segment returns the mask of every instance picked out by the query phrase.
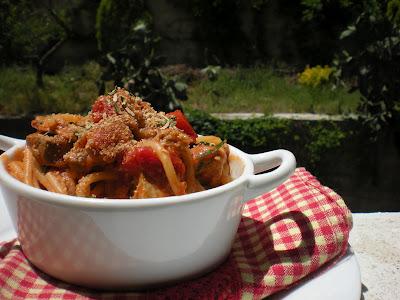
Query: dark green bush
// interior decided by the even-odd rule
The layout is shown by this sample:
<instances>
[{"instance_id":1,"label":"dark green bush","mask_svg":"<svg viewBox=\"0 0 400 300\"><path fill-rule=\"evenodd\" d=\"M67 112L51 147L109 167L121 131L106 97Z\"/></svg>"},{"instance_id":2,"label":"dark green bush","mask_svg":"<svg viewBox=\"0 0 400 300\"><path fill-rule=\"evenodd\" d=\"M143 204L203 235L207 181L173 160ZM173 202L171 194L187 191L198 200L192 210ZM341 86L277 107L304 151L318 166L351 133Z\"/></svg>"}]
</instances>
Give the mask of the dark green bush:
<instances>
[{"instance_id":1,"label":"dark green bush","mask_svg":"<svg viewBox=\"0 0 400 300\"><path fill-rule=\"evenodd\" d=\"M299 122L292 120L274 118L268 116L243 120L238 119L234 120L222 120L214 117L204 112L196 110L188 110L186 113L189 120L198 134L205 135L216 135L228 141L228 143L248 153L257 153L281 148L290 150L294 153L302 165L314 167L319 163L326 153L337 150L341 145L344 140L348 135L337 124L331 121L307 122L303 121Z\"/></svg>"}]
</instances>

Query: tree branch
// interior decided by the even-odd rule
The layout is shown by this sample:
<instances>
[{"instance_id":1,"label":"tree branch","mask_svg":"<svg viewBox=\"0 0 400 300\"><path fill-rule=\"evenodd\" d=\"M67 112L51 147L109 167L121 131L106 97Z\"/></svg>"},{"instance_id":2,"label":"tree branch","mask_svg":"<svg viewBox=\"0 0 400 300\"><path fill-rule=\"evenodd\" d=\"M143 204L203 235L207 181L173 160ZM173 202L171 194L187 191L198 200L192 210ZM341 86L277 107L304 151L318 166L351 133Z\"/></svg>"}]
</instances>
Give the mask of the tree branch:
<instances>
[{"instance_id":1,"label":"tree branch","mask_svg":"<svg viewBox=\"0 0 400 300\"><path fill-rule=\"evenodd\" d=\"M39 62L40 65L44 65L43 64L51 54L53 54L66 40L66 38L62 38L47 51L44 54L40 59Z\"/></svg>"},{"instance_id":2,"label":"tree branch","mask_svg":"<svg viewBox=\"0 0 400 300\"><path fill-rule=\"evenodd\" d=\"M52 0L49 0L48 2L48 6L47 8L50 15L59 26L63 28L65 32L68 37L71 37L75 35L73 31L67 25L57 14L53 8Z\"/></svg>"},{"instance_id":3,"label":"tree branch","mask_svg":"<svg viewBox=\"0 0 400 300\"><path fill-rule=\"evenodd\" d=\"M51 55L66 41L66 38L62 38L47 51L43 54L37 62L36 67L36 82L37 86L41 88L44 86L43 77L43 72L44 74L43 68L46 61L49 57Z\"/></svg>"}]
</instances>

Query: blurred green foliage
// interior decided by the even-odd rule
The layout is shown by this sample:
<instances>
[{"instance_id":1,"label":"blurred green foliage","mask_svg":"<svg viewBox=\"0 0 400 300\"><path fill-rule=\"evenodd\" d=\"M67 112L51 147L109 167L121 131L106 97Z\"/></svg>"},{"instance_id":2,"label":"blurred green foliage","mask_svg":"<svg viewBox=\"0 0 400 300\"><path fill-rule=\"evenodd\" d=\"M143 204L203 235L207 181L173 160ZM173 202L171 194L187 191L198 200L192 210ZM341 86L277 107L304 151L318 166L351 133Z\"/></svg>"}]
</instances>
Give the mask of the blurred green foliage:
<instances>
[{"instance_id":1,"label":"blurred green foliage","mask_svg":"<svg viewBox=\"0 0 400 300\"><path fill-rule=\"evenodd\" d=\"M357 3L357 0L356 1L350 0L301 0L301 4L302 4L304 8L303 13L303 18L306 20L312 20L316 18L321 17L322 14L323 16L323 12L327 7L331 7L333 5L337 6L342 9L345 8L349 8L353 3Z\"/></svg>"},{"instance_id":2,"label":"blurred green foliage","mask_svg":"<svg viewBox=\"0 0 400 300\"><path fill-rule=\"evenodd\" d=\"M160 68L165 59L155 53L160 39L153 34L151 24L151 19L144 5L144 1L138 0L132 1L102 0L97 10L96 29L96 34L99 50L102 54L101 64L103 68L100 93L104 93L105 82L112 80L116 86L124 87L134 94L151 103L157 110L172 111L181 107L178 100L187 100L186 85L173 78L168 78L161 73Z\"/></svg>"},{"instance_id":3,"label":"blurred green foliage","mask_svg":"<svg viewBox=\"0 0 400 300\"><path fill-rule=\"evenodd\" d=\"M398 25L400 22L400 0L390 0L387 5L387 9L386 14L389 20L394 23Z\"/></svg>"},{"instance_id":4,"label":"blurred green foliage","mask_svg":"<svg viewBox=\"0 0 400 300\"><path fill-rule=\"evenodd\" d=\"M363 2L363 8L357 17L342 33L340 38L348 42L342 51L334 62L338 71L335 75L341 78L355 78L353 90L359 90L361 96L361 110L367 124L377 133L384 127L390 126L400 131L400 78L399 74L400 66L400 24L398 24L398 16L399 0L369 0Z\"/></svg>"},{"instance_id":5,"label":"blurred green foliage","mask_svg":"<svg viewBox=\"0 0 400 300\"><path fill-rule=\"evenodd\" d=\"M341 48L337 52L333 64L336 70L334 74L339 85L345 79L353 81L352 91L358 90L361 96L360 109L364 120L371 128L375 139L381 129L388 126L400 131L400 79L399 75L400 65L400 0L342 0L338 1L326 0L301 0L304 7L303 18L310 21L326 18L330 9L334 3L339 6L341 10L348 12L349 20L346 25L337 37Z\"/></svg>"},{"instance_id":6,"label":"blurred green foliage","mask_svg":"<svg viewBox=\"0 0 400 300\"><path fill-rule=\"evenodd\" d=\"M156 110L169 111L182 108L177 100L187 100L186 91L187 87L185 83L179 81L173 78L168 78L161 73L160 68L164 58L157 55L155 49L159 40L158 38L154 37L147 24L143 22L138 22L128 35L124 39L123 47L110 52L105 55L106 59L105 67L102 77L103 81L113 80L116 86L123 86L136 95L151 103Z\"/></svg>"},{"instance_id":7,"label":"blurred green foliage","mask_svg":"<svg viewBox=\"0 0 400 300\"><path fill-rule=\"evenodd\" d=\"M96 13L96 37L99 50L105 53L119 49L124 46L126 38L130 33L137 21L144 16L145 12L144 0L101 0Z\"/></svg>"},{"instance_id":8,"label":"blurred green foliage","mask_svg":"<svg viewBox=\"0 0 400 300\"><path fill-rule=\"evenodd\" d=\"M0 5L0 63L4 64L12 62L25 63L29 63L36 59L44 51L49 44L54 43L65 36L65 32L53 19L48 13L47 7L42 6L38 6L35 2L27 0L1 0ZM59 11L60 15L65 16L65 11Z\"/></svg>"},{"instance_id":9,"label":"blurred green foliage","mask_svg":"<svg viewBox=\"0 0 400 300\"><path fill-rule=\"evenodd\" d=\"M187 117L198 134L207 135L216 135L228 141L228 143L246 152L253 153L257 153L281 148L288 149L296 153L296 157L300 158L303 164L314 167L319 163L324 155L328 152L337 150L350 134L345 132L335 123L331 121L307 122L297 122L292 120L275 118L266 116L266 117L247 119L223 120L216 118L204 112L196 110L187 110Z\"/></svg>"}]
</instances>

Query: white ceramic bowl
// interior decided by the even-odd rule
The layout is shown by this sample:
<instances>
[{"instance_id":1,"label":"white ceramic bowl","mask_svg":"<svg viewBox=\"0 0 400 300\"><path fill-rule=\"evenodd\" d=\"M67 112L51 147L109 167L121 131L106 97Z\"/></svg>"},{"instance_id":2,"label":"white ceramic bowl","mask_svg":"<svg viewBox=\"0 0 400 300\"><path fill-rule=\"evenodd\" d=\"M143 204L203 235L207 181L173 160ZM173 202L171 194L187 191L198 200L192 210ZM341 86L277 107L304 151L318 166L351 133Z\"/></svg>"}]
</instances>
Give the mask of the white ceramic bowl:
<instances>
[{"instance_id":1,"label":"white ceramic bowl","mask_svg":"<svg viewBox=\"0 0 400 300\"><path fill-rule=\"evenodd\" d=\"M285 150L277 150L251 156L231 146L230 161L234 181L219 187L192 194L163 198L131 200L94 199L64 195L41 190L22 183L7 173L4 162L0 162L0 177L1 191L25 255L39 269L61 280L83 286L105 289L139 289L162 285L197 276L213 269L227 258L241 218L241 208L247 200L269 191L283 182L293 173L296 163L292 153ZM24 145L24 141L0 136L0 149L6 150L7 155L11 157L17 148ZM275 168L273 171L259 175L253 174Z\"/></svg>"}]
</instances>

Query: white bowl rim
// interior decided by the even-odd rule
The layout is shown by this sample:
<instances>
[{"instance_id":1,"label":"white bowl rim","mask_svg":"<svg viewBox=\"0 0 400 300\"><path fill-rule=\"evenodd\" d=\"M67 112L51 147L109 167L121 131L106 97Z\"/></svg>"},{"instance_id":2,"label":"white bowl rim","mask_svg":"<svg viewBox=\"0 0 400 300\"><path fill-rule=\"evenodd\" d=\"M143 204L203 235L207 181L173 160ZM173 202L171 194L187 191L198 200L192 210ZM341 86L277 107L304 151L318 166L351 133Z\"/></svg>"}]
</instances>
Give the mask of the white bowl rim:
<instances>
[{"instance_id":1,"label":"white bowl rim","mask_svg":"<svg viewBox=\"0 0 400 300\"><path fill-rule=\"evenodd\" d=\"M230 153L237 157L239 157L244 166L242 173L239 177L226 184L210 189L199 192L187 194L179 196L173 196L158 198L132 199L93 198L82 197L56 193L33 187L20 181L9 174L5 167L4 159L0 159L0 184L5 186L17 193L26 196L31 196L34 198L51 204L72 207L78 207L90 209L105 209L138 208L142 208L158 206L164 206L180 204L187 204L196 201L200 201L209 198L213 198L221 194L225 193L246 182L249 176L254 174L254 166L248 154L230 145ZM3 154L11 156L17 149L23 147L23 145L16 145L8 150Z\"/></svg>"}]
</instances>

